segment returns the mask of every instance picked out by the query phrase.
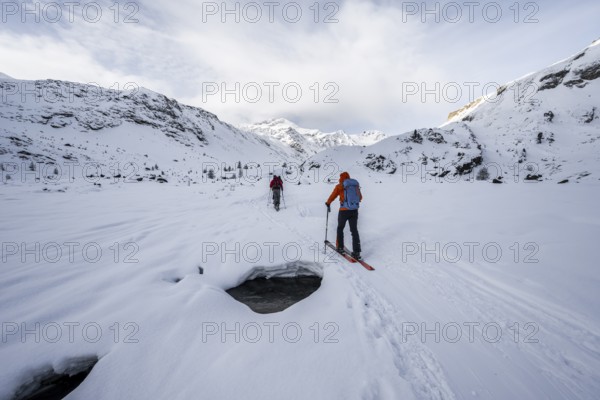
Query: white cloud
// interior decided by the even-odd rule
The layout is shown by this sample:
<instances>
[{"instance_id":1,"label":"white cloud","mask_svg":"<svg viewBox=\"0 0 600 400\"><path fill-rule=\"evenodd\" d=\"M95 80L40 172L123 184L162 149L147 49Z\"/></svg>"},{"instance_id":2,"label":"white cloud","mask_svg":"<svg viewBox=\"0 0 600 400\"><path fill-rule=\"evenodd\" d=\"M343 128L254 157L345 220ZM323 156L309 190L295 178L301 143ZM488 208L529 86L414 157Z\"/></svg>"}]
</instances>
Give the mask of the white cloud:
<instances>
[{"instance_id":1,"label":"white cloud","mask_svg":"<svg viewBox=\"0 0 600 400\"><path fill-rule=\"evenodd\" d=\"M79 15L75 23L43 24L20 24L10 21L0 35L1 71L18 78L34 79L47 77L84 82L95 82L109 86L133 82L215 113L228 122L247 122L282 116L295 120L302 125L324 129L381 129L394 133L442 123L447 113L469 100L466 86L463 98L453 103L435 102L431 94L423 103L419 95L403 98L403 82L425 83L430 90L436 83L495 82L502 83L544 66L535 64L542 55L551 62L567 56L584 46L582 39L594 29L593 17L599 6L589 2L569 7L551 2L540 4L539 24L515 24L505 20L500 23L423 24L418 17L403 24L402 8L398 2L354 0L343 1L334 16L339 23L315 23L311 2L302 3L303 15L299 23L293 24L282 19L281 7L276 9L275 22L269 23L266 7L260 23L234 22L232 14L227 16L228 22L222 24L220 15L208 15L203 23L202 6L190 0L175 2L161 1L142 2L134 16L140 23L126 24L121 20L132 10L121 10L118 23L113 22L112 2L103 2L104 15L100 23L87 23ZM263 92L263 100L255 104L243 100L237 103L230 94L224 103L218 94L203 102L202 89L206 82L225 83L229 88L257 81ZM298 103L285 102L280 85L275 91L275 102L270 102L265 82L298 83L304 93ZM340 89L333 96L339 103L324 103L326 94L333 94L336 87ZM320 10L320 19L335 9ZM315 82L319 88L319 95L315 104ZM565 29L576 18L579 24Z\"/></svg>"}]
</instances>

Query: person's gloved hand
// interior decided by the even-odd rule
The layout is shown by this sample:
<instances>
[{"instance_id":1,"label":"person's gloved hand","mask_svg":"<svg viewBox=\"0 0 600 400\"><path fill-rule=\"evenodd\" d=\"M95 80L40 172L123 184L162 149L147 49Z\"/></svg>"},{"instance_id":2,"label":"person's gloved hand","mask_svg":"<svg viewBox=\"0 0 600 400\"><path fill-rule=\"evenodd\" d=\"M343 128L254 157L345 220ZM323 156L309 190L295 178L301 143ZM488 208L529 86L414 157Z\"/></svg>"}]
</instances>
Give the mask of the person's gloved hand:
<instances>
[{"instance_id":1,"label":"person's gloved hand","mask_svg":"<svg viewBox=\"0 0 600 400\"><path fill-rule=\"evenodd\" d=\"M330 205L329 203L325 203L326 207L327 207L327 211L330 212L331 212Z\"/></svg>"}]
</instances>

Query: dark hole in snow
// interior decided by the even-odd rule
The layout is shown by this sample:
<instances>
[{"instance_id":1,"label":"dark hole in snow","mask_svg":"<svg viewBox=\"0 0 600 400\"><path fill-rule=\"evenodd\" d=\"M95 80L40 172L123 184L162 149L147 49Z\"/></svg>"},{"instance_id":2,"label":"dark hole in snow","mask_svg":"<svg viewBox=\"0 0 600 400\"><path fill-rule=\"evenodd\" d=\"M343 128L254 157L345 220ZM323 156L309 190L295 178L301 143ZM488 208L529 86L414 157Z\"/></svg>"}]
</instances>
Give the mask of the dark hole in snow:
<instances>
[{"instance_id":1,"label":"dark hole in snow","mask_svg":"<svg viewBox=\"0 0 600 400\"><path fill-rule=\"evenodd\" d=\"M282 311L311 295L320 287L322 278L322 268L316 264L296 262L273 268L259 267L254 269L242 284L226 291L235 299L248 306L256 313L267 314Z\"/></svg>"},{"instance_id":2,"label":"dark hole in snow","mask_svg":"<svg viewBox=\"0 0 600 400\"><path fill-rule=\"evenodd\" d=\"M47 367L37 371L23 384L18 388L13 397L13 400L60 400L64 398L81 384L89 374L99 359L95 356L68 359L59 368Z\"/></svg>"}]
</instances>

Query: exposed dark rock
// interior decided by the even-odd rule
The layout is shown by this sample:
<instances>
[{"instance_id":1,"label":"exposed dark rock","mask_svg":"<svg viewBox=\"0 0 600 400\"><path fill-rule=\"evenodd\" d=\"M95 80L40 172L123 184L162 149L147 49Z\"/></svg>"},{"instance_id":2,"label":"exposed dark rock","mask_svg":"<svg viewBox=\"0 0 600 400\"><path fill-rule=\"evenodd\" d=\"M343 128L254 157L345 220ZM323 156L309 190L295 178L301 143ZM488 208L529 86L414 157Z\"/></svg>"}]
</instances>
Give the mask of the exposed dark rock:
<instances>
[{"instance_id":1,"label":"exposed dark rock","mask_svg":"<svg viewBox=\"0 0 600 400\"><path fill-rule=\"evenodd\" d=\"M520 158L519 156L518 163L520 163L520 164L526 161L527 159L527 152L525 148L524 147L521 151Z\"/></svg>"},{"instance_id":2,"label":"exposed dark rock","mask_svg":"<svg viewBox=\"0 0 600 400\"><path fill-rule=\"evenodd\" d=\"M30 155L31 157L32 155L33 154L27 151L23 150L24 151L20 151L16 153L19 154L19 158L24 159L29 159Z\"/></svg>"},{"instance_id":3,"label":"exposed dark rock","mask_svg":"<svg viewBox=\"0 0 600 400\"><path fill-rule=\"evenodd\" d=\"M76 157L71 154L68 154L61 156L66 160L77 162L78 161L77 157Z\"/></svg>"},{"instance_id":4,"label":"exposed dark rock","mask_svg":"<svg viewBox=\"0 0 600 400\"><path fill-rule=\"evenodd\" d=\"M12 136L9 136L8 138L14 146L21 147L25 147L32 144L33 142L31 139L27 138L24 139Z\"/></svg>"},{"instance_id":5,"label":"exposed dark rock","mask_svg":"<svg viewBox=\"0 0 600 400\"><path fill-rule=\"evenodd\" d=\"M591 175L592 174L588 172L584 172L580 174L577 179L585 178L586 177Z\"/></svg>"},{"instance_id":6,"label":"exposed dark rock","mask_svg":"<svg viewBox=\"0 0 600 400\"><path fill-rule=\"evenodd\" d=\"M431 129L424 135L426 136L428 141L439 144L446 143L446 142L442 134L438 132L436 132Z\"/></svg>"},{"instance_id":7,"label":"exposed dark rock","mask_svg":"<svg viewBox=\"0 0 600 400\"><path fill-rule=\"evenodd\" d=\"M397 166L395 162L386 158L385 156L381 155L369 154L366 158L364 165L368 168L374 171L379 172L384 172L388 174L393 174L397 171Z\"/></svg>"},{"instance_id":8,"label":"exposed dark rock","mask_svg":"<svg viewBox=\"0 0 600 400\"><path fill-rule=\"evenodd\" d=\"M539 91L555 88L560 85L565 77L570 71L568 70L563 70L558 72L546 75L539 80L544 85L540 86Z\"/></svg>"},{"instance_id":9,"label":"exposed dark rock","mask_svg":"<svg viewBox=\"0 0 600 400\"><path fill-rule=\"evenodd\" d=\"M475 168L479 166L483 163L483 157L479 156L472 159L468 162L457 166L455 175L466 175L472 173Z\"/></svg>"},{"instance_id":10,"label":"exposed dark rock","mask_svg":"<svg viewBox=\"0 0 600 400\"><path fill-rule=\"evenodd\" d=\"M407 141L418 144L422 144L423 142L423 138L421 134L416 130L414 130L413 134L409 137Z\"/></svg>"},{"instance_id":11,"label":"exposed dark rock","mask_svg":"<svg viewBox=\"0 0 600 400\"><path fill-rule=\"evenodd\" d=\"M583 122L587 124L591 123L595 118L596 120L596 108L594 107L591 111L583 115L584 119Z\"/></svg>"},{"instance_id":12,"label":"exposed dark rock","mask_svg":"<svg viewBox=\"0 0 600 400\"><path fill-rule=\"evenodd\" d=\"M542 176L543 175L537 175L528 174L525 179L527 181L537 181L541 180Z\"/></svg>"},{"instance_id":13,"label":"exposed dark rock","mask_svg":"<svg viewBox=\"0 0 600 400\"><path fill-rule=\"evenodd\" d=\"M576 80L571 80L564 83L564 85L570 88L571 88L574 86L581 88L585 87L588 84L582 79L574 79Z\"/></svg>"},{"instance_id":14,"label":"exposed dark rock","mask_svg":"<svg viewBox=\"0 0 600 400\"><path fill-rule=\"evenodd\" d=\"M594 64L583 70L577 71L576 72L582 79L590 81L593 80L600 78L600 62Z\"/></svg>"},{"instance_id":15,"label":"exposed dark rock","mask_svg":"<svg viewBox=\"0 0 600 400\"><path fill-rule=\"evenodd\" d=\"M543 139L544 139L543 133L541 132L539 132L537 138L537 143L540 144L541 144Z\"/></svg>"}]
</instances>

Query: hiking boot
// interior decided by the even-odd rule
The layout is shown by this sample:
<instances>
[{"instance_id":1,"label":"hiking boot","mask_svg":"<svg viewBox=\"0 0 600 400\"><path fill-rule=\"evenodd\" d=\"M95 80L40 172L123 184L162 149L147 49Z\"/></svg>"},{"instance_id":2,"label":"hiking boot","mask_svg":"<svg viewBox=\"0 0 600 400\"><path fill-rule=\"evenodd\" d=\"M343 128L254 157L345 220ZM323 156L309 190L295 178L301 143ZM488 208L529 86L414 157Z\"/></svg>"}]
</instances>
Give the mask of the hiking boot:
<instances>
[{"instance_id":1,"label":"hiking boot","mask_svg":"<svg viewBox=\"0 0 600 400\"><path fill-rule=\"evenodd\" d=\"M354 259L359 260L361 260L361 256L359 252L352 252L351 255Z\"/></svg>"}]
</instances>

